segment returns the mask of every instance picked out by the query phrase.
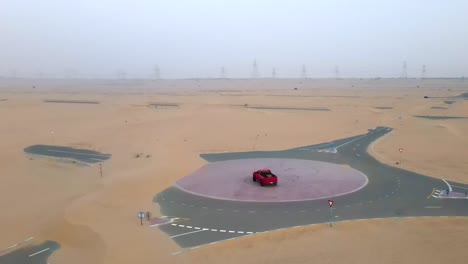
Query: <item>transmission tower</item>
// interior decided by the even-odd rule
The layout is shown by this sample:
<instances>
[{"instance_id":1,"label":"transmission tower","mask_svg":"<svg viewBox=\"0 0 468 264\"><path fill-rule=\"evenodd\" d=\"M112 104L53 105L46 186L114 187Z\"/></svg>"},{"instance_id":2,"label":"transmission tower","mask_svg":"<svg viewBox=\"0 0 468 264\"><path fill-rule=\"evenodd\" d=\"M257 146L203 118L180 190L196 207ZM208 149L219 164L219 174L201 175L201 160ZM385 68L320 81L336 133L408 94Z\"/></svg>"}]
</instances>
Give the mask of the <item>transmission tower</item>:
<instances>
[{"instance_id":1,"label":"transmission tower","mask_svg":"<svg viewBox=\"0 0 468 264\"><path fill-rule=\"evenodd\" d=\"M402 67L402 73L401 78L406 79L407 77L407 65L406 61L404 61Z\"/></svg>"},{"instance_id":2,"label":"transmission tower","mask_svg":"<svg viewBox=\"0 0 468 264\"><path fill-rule=\"evenodd\" d=\"M425 79L426 77L426 65L422 65L421 75L421 79Z\"/></svg>"},{"instance_id":3,"label":"transmission tower","mask_svg":"<svg viewBox=\"0 0 468 264\"><path fill-rule=\"evenodd\" d=\"M340 73L339 66L335 66L335 71L334 69L335 77L337 80L340 79Z\"/></svg>"},{"instance_id":4,"label":"transmission tower","mask_svg":"<svg viewBox=\"0 0 468 264\"><path fill-rule=\"evenodd\" d=\"M157 64L154 68L154 76L156 80L159 79L160 79L160 69L158 65Z\"/></svg>"},{"instance_id":5,"label":"transmission tower","mask_svg":"<svg viewBox=\"0 0 468 264\"><path fill-rule=\"evenodd\" d=\"M254 78L258 78L259 77L258 68L256 60L254 60L253 65L252 72L252 76L250 77Z\"/></svg>"},{"instance_id":6,"label":"transmission tower","mask_svg":"<svg viewBox=\"0 0 468 264\"><path fill-rule=\"evenodd\" d=\"M303 79L307 79L307 70L305 65L302 66L301 78Z\"/></svg>"},{"instance_id":7,"label":"transmission tower","mask_svg":"<svg viewBox=\"0 0 468 264\"><path fill-rule=\"evenodd\" d=\"M276 68L273 68L272 71L272 78L276 78L277 76Z\"/></svg>"},{"instance_id":8,"label":"transmission tower","mask_svg":"<svg viewBox=\"0 0 468 264\"><path fill-rule=\"evenodd\" d=\"M221 67L220 72L220 77L221 79L225 79L226 77L226 72L225 67Z\"/></svg>"}]
</instances>

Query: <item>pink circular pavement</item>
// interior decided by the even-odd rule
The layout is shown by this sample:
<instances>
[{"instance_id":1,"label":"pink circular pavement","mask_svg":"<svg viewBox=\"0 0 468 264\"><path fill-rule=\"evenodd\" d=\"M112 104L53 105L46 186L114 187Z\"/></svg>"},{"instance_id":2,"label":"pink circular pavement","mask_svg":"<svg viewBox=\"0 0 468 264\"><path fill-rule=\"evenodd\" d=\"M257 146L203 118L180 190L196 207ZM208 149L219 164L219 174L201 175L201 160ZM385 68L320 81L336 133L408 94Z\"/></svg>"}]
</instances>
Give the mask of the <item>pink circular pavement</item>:
<instances>
[{"instance_id":1,"label":"pink circular pavement","mask_svg":"<svg viewBox=\"0 0 468 264\"><path fill-rule=\"evenodd\" d=\"M354 192L364 187L368 182L368 178L361 172L347 166L310 160L290 159L262 159L241 159L209 163L193 173L179 180L174 184L180 189L194 194L218 199L242 201L271 202L302 201L328 198ZM271 169L278 177L278 185L261 187L258 183L252 181L252 172L264 168Z\"/></svg>"}]
</instances>

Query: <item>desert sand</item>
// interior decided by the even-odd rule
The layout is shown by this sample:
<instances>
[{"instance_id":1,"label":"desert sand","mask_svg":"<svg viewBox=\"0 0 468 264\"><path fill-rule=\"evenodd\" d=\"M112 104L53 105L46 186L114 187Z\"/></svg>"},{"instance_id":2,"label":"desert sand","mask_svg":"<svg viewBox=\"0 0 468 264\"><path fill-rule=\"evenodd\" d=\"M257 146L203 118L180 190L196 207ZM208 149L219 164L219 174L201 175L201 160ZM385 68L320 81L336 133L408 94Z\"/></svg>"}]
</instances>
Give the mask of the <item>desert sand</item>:
<instances>
[{"instance_id":1,"label":"desert sand","mask_svg":"<svg viewBox=\"0 0 468 264\"><path fill-rule=\"evenodd\" d=\"M430 120L413 117L417 115L468 116L468 101L461 99L452 104L445 103L445 98L423 99L425 95L436 97L456 96L468 90L468 81L457 80L262 80L169 80L153 81L131 80L120 81L98 80L0 80L0 117L3 123L0 127L0 206L2 210L0 221L0 249L34 235L36 243L48 239L58 241L62 247L50 257L50 263L217 263L228 258L237 264L247 257L251 263L310 263L310 256L323 256L323 263L334 263L349 260L345 255L350 254L353 260L368 263L413 263L423 253L426 261L438 260L440 246L453 245L447 252L454 263L461 263L466 254L459 245L467 245L468 222L462 219L386 220L343 224L332 231L318 226L246 237L178 255L171 255L181 249L159 229L139 226L136 212L150 210L155 216L160 215L157 206L152 203L153 196L168 187L176 180L201 167L206 162L197 155L210 152L287 149L360 134L375 126L389 126L396 130L371 146L370 151L379 161L392 164L399 160L398 148L404 148L402 167L438 178L468 183L468 120ZM89 166L25 155L22 149L35 143L85 148L112 154L112 158L103 164L103 175L101 179L97 166ZM326 107L332 111L261 110L245 108L249 106ZM45 99L98 101L100 104L77 104L45 103ZM273 258L255 254L258 244L260 248L277 243ZM177 103L178 107L148 107L148 103ZM400 258L395 259L385 249L394 247ZM330 249L336 243L336 256ZM144 153L143 157L135 158L136 153ZM370 251L362 254L366 244ZM407 251L404 244L416 251ZM391 233L397 227L401 232ZM393 109L376 109L383 106ZM448 109L431 109L435 106Z\"/></svg>"}]
</instances>

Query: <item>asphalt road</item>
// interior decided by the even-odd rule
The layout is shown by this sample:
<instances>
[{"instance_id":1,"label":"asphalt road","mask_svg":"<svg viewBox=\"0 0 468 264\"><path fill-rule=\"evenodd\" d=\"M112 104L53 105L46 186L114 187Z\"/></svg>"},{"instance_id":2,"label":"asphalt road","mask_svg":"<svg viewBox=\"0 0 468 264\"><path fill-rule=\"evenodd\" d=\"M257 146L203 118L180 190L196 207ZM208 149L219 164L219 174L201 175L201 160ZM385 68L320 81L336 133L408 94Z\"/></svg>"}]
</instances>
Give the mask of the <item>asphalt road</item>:
<instances>
[{"instance_id":1,"label":"asphalt road","mask_svg":"<svg viewBox=\"0 0 468 264\"><path fill-rule=\"evenodd\" d=\"M0 264L32 264L30 263L39 264L48 264L47 258L56 250L59 249L59 245L55 242L51 241L47 241L38 245L23 247L19 249L6 254L0 256Z\"/></svg>"},{"instance_id":2,"label":"asphalt road","mask_svg":"<svg viewBox=\"0 0 468 264\"><path fill-rule=\"evenodd\" d=\"M210 162L237 159L260 158L290 158L315 160L339 164L346 164L366 174L369 179L367 186L357 192L332 198L335 202L332 217L326 199L300 202L283 202L275 203L243 202L218 200L190 194L175 187L169 188L155 196L154 201L160 205L161 213L172 219L171 223L158 226L182 248L189 248L236 237L277 229L310 224L329 222L331 218L336 221L373 218L423 216L468 216L468 199L446 199L440 194L450 187L453 192L465 193L468 189L468 185L440 180L380 163L366 152L370 143L390 132L392 128L378 127L365 134L320 144L279 151L259 151L235 153L203 154L199 156ZM400 146L395 146L396 151Z\"/></svg>"},{"instance_id":3,"label":"asphalt road","mask_svg":"<svg viewBox=\"0 0 468 264\"><path fill-rule=\"evenodd\" d=\"M41 145L34 145L24 149L24 153L35 155L46 156L56 158L69 159L88 164L97 163L102 162L108 160L111 156L111 154L105 154L90 150L59 146Z\"/></svg>"}]
</instances>

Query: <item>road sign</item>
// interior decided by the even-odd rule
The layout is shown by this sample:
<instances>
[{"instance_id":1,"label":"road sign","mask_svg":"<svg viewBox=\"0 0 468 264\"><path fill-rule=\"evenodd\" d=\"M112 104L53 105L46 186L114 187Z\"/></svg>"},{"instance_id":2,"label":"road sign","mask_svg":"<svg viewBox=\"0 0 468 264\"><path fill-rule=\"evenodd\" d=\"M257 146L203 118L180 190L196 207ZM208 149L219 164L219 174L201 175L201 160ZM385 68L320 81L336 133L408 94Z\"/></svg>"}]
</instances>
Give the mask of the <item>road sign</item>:
<instances>
[{"instance_id":1,"label":"road sign","mask_svg":"<svg viewBox=\"0 0 468 264\"><path fill-rule=\"evenodd\" d=\"M400 153L403 152L403 148L399 148L399 151Z\"/></svg>"},{"instance_id":2,"label":"road sign","mask_svg":"<svg viewBox=\"0 0 468 264\"><path fill-rule=\"evenodd\" d=\"M334 202L335 201L329 200L328 201L329 207L331 208L333 206Z\"/></svg>"}]
</instances>

